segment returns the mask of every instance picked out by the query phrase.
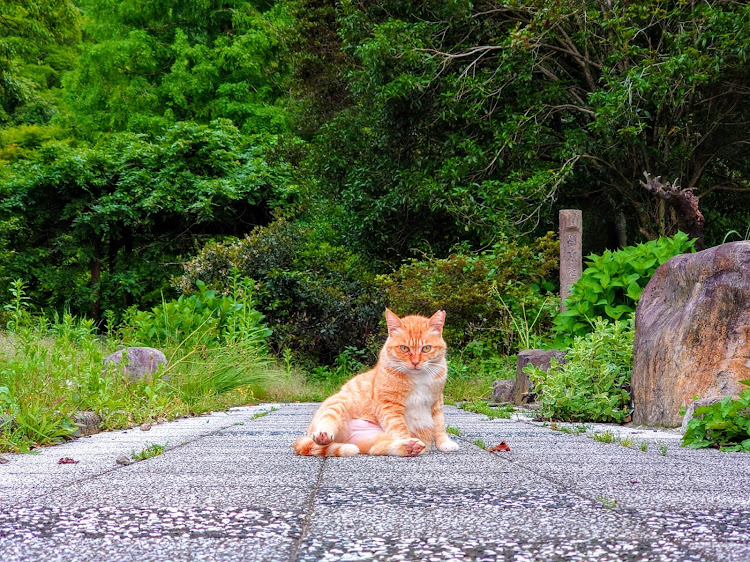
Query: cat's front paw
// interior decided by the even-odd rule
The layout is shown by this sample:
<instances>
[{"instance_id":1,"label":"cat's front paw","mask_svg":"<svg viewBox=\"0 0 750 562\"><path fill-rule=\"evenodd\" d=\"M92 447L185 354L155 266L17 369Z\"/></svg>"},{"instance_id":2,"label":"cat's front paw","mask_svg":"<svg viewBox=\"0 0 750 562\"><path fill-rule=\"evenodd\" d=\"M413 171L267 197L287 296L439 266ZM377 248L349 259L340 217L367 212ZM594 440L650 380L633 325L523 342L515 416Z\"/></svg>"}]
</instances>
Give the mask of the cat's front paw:
<instances>
[{"instance_id":1,"label":"cat's front paw","mask_svg":"<svg viewBox=\"0 0 750 562\"><path fill-rule=\"evenodd\" d=\"M311 437L314 442L319 445L328 445L334 441L334 436L333 432L326 430L319 430L312 433Z\"/></svg>"},{"instance_id":2,"label":"cat's front paw","mask_svg":"<svg viewBox=\"0 0 750 562\"><path fill-rule=\"evenodd\" d=\"M442 452L453 452L459 450L459 446L454 440L448 439L439 444L435 444L437 449Z\"/></svg>"}]
</instances>

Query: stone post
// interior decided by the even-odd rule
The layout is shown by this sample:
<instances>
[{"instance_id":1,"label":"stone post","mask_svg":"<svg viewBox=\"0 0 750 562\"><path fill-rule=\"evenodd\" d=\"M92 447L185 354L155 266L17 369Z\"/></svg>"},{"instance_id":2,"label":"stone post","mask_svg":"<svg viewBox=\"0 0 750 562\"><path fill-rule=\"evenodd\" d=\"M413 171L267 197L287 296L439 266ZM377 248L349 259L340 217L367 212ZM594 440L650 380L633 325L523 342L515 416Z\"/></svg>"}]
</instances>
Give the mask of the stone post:
<instances>
[{"instance_id":1,"label":"stone post","mask_svg":"<svg viewBox=\"0 0 750 562\"><path fill-rule=\"evenodd\" d=\"M571 293L571 286L580 278L582 271L582 210L560 210L559 215L560 262L560 287L561 311L566 311L564 301Z\"/></svg>"}]
</instances>

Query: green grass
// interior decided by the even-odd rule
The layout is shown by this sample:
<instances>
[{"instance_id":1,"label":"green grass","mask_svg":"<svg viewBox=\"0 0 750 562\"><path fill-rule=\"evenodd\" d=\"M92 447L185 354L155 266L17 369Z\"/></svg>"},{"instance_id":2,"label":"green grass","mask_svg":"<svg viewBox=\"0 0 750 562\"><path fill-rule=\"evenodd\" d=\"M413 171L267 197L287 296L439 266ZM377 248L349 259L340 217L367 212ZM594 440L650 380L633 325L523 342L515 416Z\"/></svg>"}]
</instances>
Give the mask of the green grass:
<instances>
[{"instance_id":1,"label":"green grass","mask_svg":"<svg viewBox=\"0 0 750 562\"><path fill-rule=\"evenodd\" d=\"M514 409L513 405L490 406L488 402L479 400L474 402L468 402L461 405L463 410L488 416L489 419L498 419L496 418L508 419L512 416Z\"/></svg>"},{"instance_id":2,"label":"green grass","mask_svg":"<svg viewBox=\"0 0 750 562\"><path fill-rule=\"evenodd\" d=\"M21 312L15 314L9 331L0 335L0 416L13 421L0 428L0 452L27 452L37 447L56 444L68 439L77 429L71 420L78 411L94 411L102 417L101 430L111 430L131 427L160 418L173 419L179 416L194 415L258 401L253 390L267 386L274 375L261 345L256 340L239 338L213 350L175 346L162 349L171 361L169 368L147 380L131 381L116 371L102 371L103 359L121 345L134 345L138 343L100 337L96 332L92 321L65 315L51 319L31 317Z\"/></svg>"},{"instance_id":3,"label":"green grass","mask_svg":"<svg viewBox=\"0 0 750 562\"><path fill-rule=\"evenodd\" d=\"M444 391L444 400L446 404L454 404L465 401L474 402L488 399L492 395L493 381L503 378L515 378L515 356L509 357L492 356L487 358L480 358L468 357L468 353L451 355L448 362L448 374Z\"/></svg>"},{"instance_id":4,"label":"green grass","mask_svg":"<svg viewBox=\"0 0 750 562\"><path fill-rule=\"evenodd\" d=\"M164 453L168 444L161 445L154 443L147 446L139 452L133 452L131 455L134 460L139 461L145 460L153 457L158 456Z\"/></svg>"},{"instance_id":5,"label":"green grass","mask_svg":"<svg viewBox=\"0 0 750 562\"><path fill-rule=\"evenodd\" d=\"M270 409L255 413L252 418L253 420L256 419L266 416L272 412L276 411L279 409L275 407L270 408Z\"/></svg>"},{"instance_id":6,"label":"green grass","mask_svg":"<svg viewBox=\"0 0 750 562\"><path fill-rule=\"evenodd\" d=\"M615 508L617 504L617 500L615 498L611 498L604 496L600 496L596 499L598 499L602 506L606 509L613 509Z\"/></svg>"},{"instance_id":7,"label":"green grass","mask_svg":"<svg viewBox=\"0 0 750 562\"><path fill-rule=\"evenodd\" d=\"M478 438L473 441L473 444L482 449L485 450L487 449L487 445L485 443L481 438Z\"/></svg>"},{"instance_id":8,"label":"green grass","mask_svg":"<svg viewBox=\"0 0 750 562\"><path fill-rule=\"evenodd\" d=\"M605 430L607 431L593 433L592 437L595 441L607 443L612 443L618 440L614 433L610 430Z\"/></svg>"},{"instance_id":9,"label":"green grass","mask_svg":"<svg viewBox=\"0 0 750 562\"><path fill-rule=\"evenodd\" d=\"M458 427L450 426L446 426L446 432L453 435L459 436L461 435L461 431Z\"/></svg>"}]
</instances>

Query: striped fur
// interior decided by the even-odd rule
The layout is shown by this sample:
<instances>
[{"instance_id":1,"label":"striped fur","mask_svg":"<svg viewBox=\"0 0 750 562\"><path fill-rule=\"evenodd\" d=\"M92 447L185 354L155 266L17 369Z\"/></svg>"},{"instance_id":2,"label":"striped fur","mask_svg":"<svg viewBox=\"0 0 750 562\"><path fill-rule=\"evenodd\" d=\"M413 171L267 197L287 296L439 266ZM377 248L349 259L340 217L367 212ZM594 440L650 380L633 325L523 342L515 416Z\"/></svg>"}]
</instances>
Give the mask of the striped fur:
<instances>
[{"instance_id":1,"label":"striped fur","mask_svg":"<svg viewBox=\"0 0 750 562\"><path fill-rule=\"evenodd\" d=\"M294 448L299 455L322 456L351 456L359 452L372 455L415 456L424 453L433 443L439 451L455 451L459 446L447 436L443 415L443 392L447 370L445 358L446 348L442 335L445 312L439 311L429 318L421 316L408 316L401 319L389 310L385 310L389 335L381 351L378 363L373 369L355 376L343 385L340 391L324 401L314 415L306 436L295 441Z\"/></svg>"}]
</instances>

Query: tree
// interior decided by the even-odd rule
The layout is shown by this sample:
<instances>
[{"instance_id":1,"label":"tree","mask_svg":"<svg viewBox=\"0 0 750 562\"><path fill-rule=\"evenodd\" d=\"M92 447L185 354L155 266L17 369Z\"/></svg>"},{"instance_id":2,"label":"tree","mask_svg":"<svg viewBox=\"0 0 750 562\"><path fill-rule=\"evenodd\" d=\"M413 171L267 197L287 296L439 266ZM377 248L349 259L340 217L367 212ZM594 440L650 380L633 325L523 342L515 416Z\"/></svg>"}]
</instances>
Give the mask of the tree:
<instances>
[{"instance_id":1,"label":"tree","mask_svg":"<svg viewBox=\"0 0 750 562\"><path fill-rule=\"evenodd\" d=\"M56 111L57 100L53 92L59 87L62 72L72 67L75 54L74 46L80 35L80 17L77 9L70 0L6 0L0 4L0 125L10 123L46 123Z\"/></svg>"},{"instance_id":2,"label":"tree","mask_svg":"<svg viewBox=\"0 0 750 562\"><path fill-rule=\"evenodd\" d=\"M36 302L45 307L68 307L75 313L90 313L97 321L105 309L119 310L132 304L147 305L158 301L172 274L179 272L179 262L212 237L240 236L271 220L273 212L295 198L290 167L280 148L296 144L295 138L285 138L288 128L282 87L287 72L279 39L289 20L282 3L232 0L187 1L81 0L83 39L77 64L63 79L65 109L43 130L25 125L0 131L0 265L4 282L19 277L28 282ZM16 34L37 46L24 52L30 56L55 40L63 41L66 19L53 16L69 5L62 0L48 0L38 3L14 0L6 12L29 27Z\"/></svg>"},{"instance_id":3,"label":"tree","mask_svg":"<svg viewBox=\"0 0 750 562\"><path fill-rule=\"evenodd\" d=\"M712 229L712 204L719 208L729 196L733 204L720 210L734 221L750 218L750 204L740 195L750 189L750 69L747 58L750 47L750 5L726 0L703 2L639 2L526 0L509 2L341 3L336 21L346 59L338 68L348 84L350 100L320 132L316 161L325 201L337 208L353 243L377 250L381 256L406 253L411 246L433 251L467 239L474 246L489 244L496 232L521 233L553 226L557 205L584 205L612 218L610 227L625 223L618 241L673 233L678 226L679 210L640 185L644 173L678 179L682 190L695 193L707 221L706 234L713 242L723 234Z\"/></svg>"},{"instance_id":4,"label":"tree","mask_svg":"<svg viewBox=\"0 0 750 562\"><path fill-rule=\"evenodd\" d=\"M279 36L289 20L281 3L253 2L234 0L137 2L132 0L86 0L81 5L89 23L84 27L85 38L79 66L66 80L66 97L73 111L70 126L80 135L87 137L103 132L128 131L158 133L176 121L188 120L205 123L220 118L230 119L245 134L286 131L286 115L279 103L284 92L282 83L287 71L280 56Z\"/></svg>"},{"instance_id":5,"label":"tree","mask_svg":"<svg viewBox=\"0 0 750 562\"><path fill-rule=\"evenodd\" d=\"M66 143L53 143L41 149L36 158L15 162L0 183L0 222L3 226L0 247L10 248L3 257L4 281L20 277L29 283L36 302L54 308L69 307L75 314L90 313L97 321L104 309L120 310L134 303L153 304L167 286L171 275L178 273L181 256L192 254L203 240L222 235L242 236L256 225L268 222L272 208L286 200L290 171L283 161L269 167L265 152L275 140L270 134L263 139L243 136L227 119L204 125L186 122L175 125L153 141L131 133L104 136L98 144L74 147Z\"/></svg>"}]
</instances>

